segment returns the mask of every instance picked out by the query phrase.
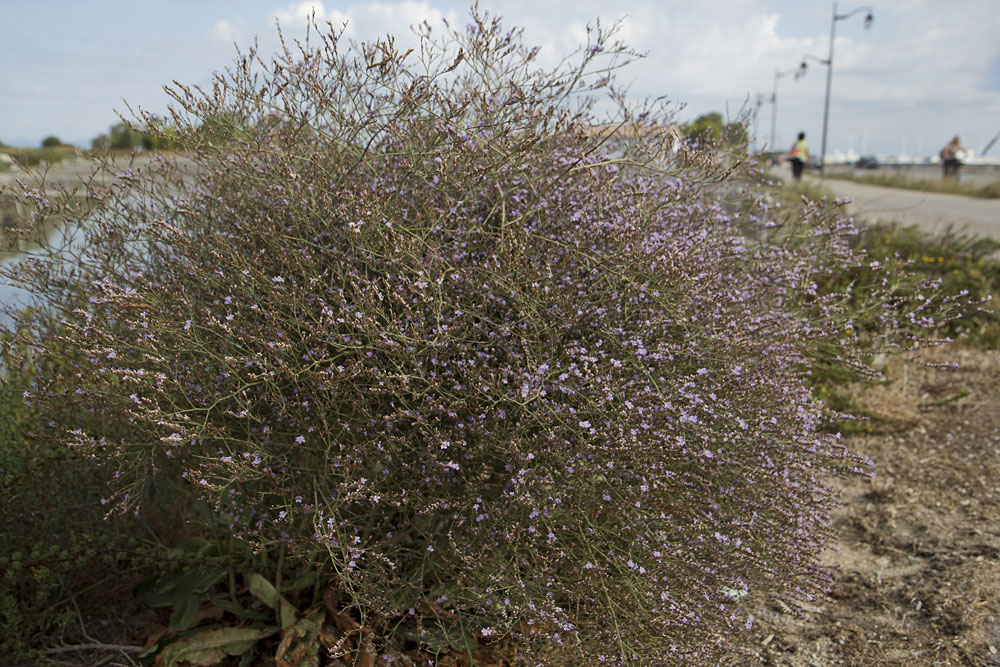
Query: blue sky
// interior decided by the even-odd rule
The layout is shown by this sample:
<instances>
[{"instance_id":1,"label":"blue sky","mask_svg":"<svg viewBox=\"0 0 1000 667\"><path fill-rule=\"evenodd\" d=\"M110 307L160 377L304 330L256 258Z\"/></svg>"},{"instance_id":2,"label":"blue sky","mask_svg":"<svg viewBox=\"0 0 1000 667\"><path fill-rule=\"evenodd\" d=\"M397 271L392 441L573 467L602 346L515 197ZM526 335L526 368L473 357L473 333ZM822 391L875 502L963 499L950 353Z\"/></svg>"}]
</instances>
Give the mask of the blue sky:
<instances>
[{"instance_id":1,"label":"blue sky","mask_svg":"<svg viewBox=\"0 0 1000 667\"><path fill-rule=\"evenodd\" d=\"M366 40L387 32L408 36L409 26L424 19L462 21L468 14L468 3L442 0L383 0L379 2L260 0L0 0L0 140L8 144L32 146L50 133L83 147L117 120L114 109L125 111L124 102L162 113L168 101L161 87L175 79L186 84L207 84L212 72L232 62L236 43L247 46L256 34L265 53L276 48L275 17L290 35L297 35L309 6L336 24L347 20L349 37ZM779 80L776 139L770 141L771 97L775 69L795 69L804 54L827 57L832 5L824 0L626 0L606 1L480 0L480 8L502 15L508 24L523 26L527 42L543 45L545 58L554 59L578 46L588 21L623 19L622 38L649 56L620 74L635 96L663 96L686 105L679 115L684 120L714 109L734 116L759 93L765 98L756 128L759 141L786 148L800 129L808 134L814 153L820 144L826 68L812 62L806 76L796 81L790 76ZM1000 0L885 0L873 3L875 22L866 32L862 14L837 22L828 151L853 149L858 152L934 154L956 133L971 150L980 151L1000 129ZM838 9L843 14L861 5L841 1Z\"/></svg>"}]
</instances>

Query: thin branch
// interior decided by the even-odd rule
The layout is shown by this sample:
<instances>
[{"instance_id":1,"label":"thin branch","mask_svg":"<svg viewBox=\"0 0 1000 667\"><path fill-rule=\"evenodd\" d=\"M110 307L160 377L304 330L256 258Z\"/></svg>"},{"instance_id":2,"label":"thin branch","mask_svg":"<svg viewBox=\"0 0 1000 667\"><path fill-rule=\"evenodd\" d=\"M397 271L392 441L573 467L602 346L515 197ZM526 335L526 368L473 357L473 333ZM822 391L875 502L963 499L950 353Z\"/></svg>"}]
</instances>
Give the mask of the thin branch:
<instances>
[{"instance_id":1,"label":"thin branch","mask_svg":"<svg viewBox=\"0 0 1000 667\"><path fill-rule=\"evenodd\" d=\"M127 653L133 653L140 652L145 649L141 646L124 645L95 643L85 644L69 645L45 649L42 652L48 655L52 655L80 651L96 650L111 651L117 651Z\"/></svg>"}]
</instances>

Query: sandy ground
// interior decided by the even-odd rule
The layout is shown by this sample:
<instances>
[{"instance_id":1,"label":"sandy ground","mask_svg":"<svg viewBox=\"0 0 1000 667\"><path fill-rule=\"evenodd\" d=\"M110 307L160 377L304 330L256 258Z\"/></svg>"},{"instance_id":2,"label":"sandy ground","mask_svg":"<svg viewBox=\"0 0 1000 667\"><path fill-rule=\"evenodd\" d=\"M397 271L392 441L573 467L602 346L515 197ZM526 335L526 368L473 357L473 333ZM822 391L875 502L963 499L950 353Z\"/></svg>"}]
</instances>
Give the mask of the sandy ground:
<instances>
[{"instance_id":1,"label":"sandy ground","mask_svg":"<svg viewBox=\"0 0 1000 667\"><path fill-rule=\"evenodd\" d=\"M915 358L894 360L887 371L891 384L864 391L859 402L895 420L892 425L848 441L854 450L875 460L874 477L838 480L843 506L836 516L837 539L822 559L836 571L829 597L798 616L779 609L765 609L756 631L752 662L785 667L824 667L828 665L939 665L1000 666L1000 350L970 350L952 346L925 351ZM898 222L938 234L949 228L1000 240L1000 201L885 188L807 176L809 180L853 200L848 211L867 221ZM926 364L958 361L958 370Z\"/></svg>"},{"instance_id":2,"label":"sandy ground","mask_svg":"<svg viewBox=\"0 0 1000 667\"><path fill-rule=\"evenodd\" d=\"M877 462L873 478L858 477L838 482L844 505L835 518L839 538L823 556L824 562L837 568L830 596L799 616L777 609L766 609L755 633L754 660L760 664L793 667L840 665L1000 665L1000 350L973 351L950 347L925 352L916 360L897 359L889 371L892 384L866 391L864 402L897 421L883 432L852 438L849 445ZM921 362L959 361L959 369L924 366Z\"/></svg>"}]
</instances>

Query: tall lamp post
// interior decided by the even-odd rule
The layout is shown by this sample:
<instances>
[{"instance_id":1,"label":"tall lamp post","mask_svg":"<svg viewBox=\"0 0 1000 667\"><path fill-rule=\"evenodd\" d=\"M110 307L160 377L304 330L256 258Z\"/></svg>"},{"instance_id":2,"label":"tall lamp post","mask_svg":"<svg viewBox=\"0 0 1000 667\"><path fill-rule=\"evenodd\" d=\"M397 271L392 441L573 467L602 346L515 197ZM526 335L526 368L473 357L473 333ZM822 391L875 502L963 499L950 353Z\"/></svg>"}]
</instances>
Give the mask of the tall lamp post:
<instances>
[{"instance_id":1,"label":"tall lamp post","mask_svg":"<svg viewBox=\"0 0 1000 667\"><path fill-rule=\"evenodd\" d=\"M820 159L820 169L822 173L825 166L829 110L831 89L836 21L844 20L862 12L866 12L865 21L865 29L869 28L874 19L872 7L868 6L858 8L844 14L838 14L836 1L833 5L829 50L829 55L825 62L820 59L816 59L827 66L827 76L821 148ZM805 68L805 60L800 67Z\"/></svg>"},{"instance_id":2,"label":"tall lamp post","mask_svg":"<svg viewBox=\"0 0 1000 667\"><path fill-rule=\"evenodd\" d=\"M806 68L804 61L799 67L783 71L775 69L774 80L771 98L772 109L771 120L771 126L769 138L770 149L773 151L776 147L776 118L777 98L778 80L783 77L793 74L796 80L805 74Z\"/></svg>"},{"instance_id":3,"label":"tall lamp post","mask_svg":"<svg viewBox=\"0 0 1000 667\"><path fill-rule=\"evenodd\" d=\"M752 131L753 151L755 153L759 151L760 147L757 128L758 128L759 112L764 100L762 93L757 92L755 95L755 100L753 116L753 127Z\"/></svg>"}]
</instances>

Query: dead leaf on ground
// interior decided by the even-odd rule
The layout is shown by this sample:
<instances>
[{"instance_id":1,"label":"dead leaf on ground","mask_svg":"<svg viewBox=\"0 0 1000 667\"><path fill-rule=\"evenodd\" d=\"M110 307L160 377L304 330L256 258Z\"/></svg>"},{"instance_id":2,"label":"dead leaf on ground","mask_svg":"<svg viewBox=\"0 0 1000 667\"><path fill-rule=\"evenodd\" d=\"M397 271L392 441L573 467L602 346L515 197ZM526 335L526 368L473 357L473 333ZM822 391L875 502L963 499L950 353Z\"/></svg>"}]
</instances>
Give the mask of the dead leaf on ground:
<instances>
[{"instance_id":1,"label":"dead leaf on ground","mask_svg":"<svg viewBox=\"0 0 1000 667\"><path fill-rule=\"evenodd\" d=\"M320 634L326 611L321 607L315 607L306 611L299 620L284 629L275 657L278 667L314 667L319 665Z\"/></svg>"}]
</instances>

